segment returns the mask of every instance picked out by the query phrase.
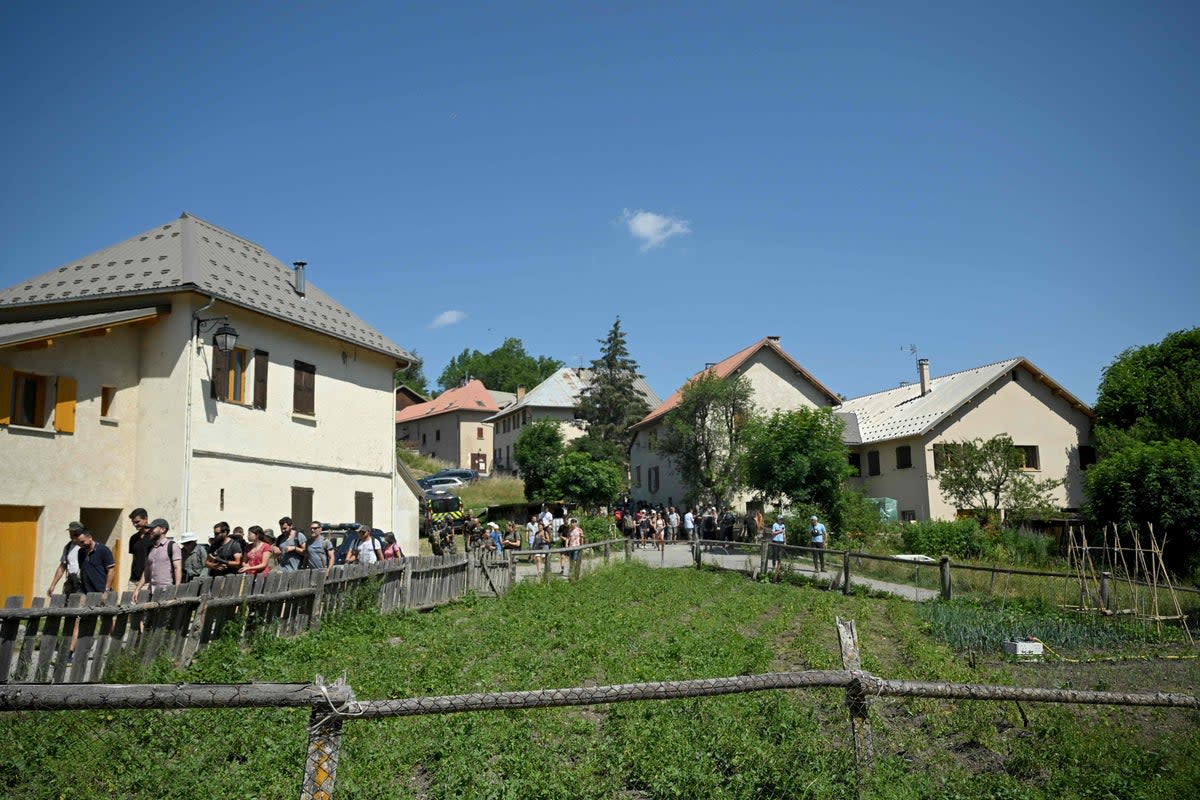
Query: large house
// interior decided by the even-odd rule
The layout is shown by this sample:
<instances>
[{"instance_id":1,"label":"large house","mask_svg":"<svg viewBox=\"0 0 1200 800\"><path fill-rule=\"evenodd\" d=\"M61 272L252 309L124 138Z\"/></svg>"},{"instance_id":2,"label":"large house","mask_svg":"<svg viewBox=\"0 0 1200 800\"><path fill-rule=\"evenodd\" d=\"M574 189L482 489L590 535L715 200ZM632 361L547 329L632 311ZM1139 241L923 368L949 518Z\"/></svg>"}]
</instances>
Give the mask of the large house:
<instances>
[{"instance_id":1,"label":"large house","mask_svg":"<svg viewBox=\"0 0 1200 800\"><path fill-rule=\"evenodd\" d=\"M395 412L396 439L403 446L411 447L422 454L483 473L489 473L488 457L492 450L493 424L487 420L500 410L500 403L507 402L503 396L499 399L478 380L472 380L461 386L448 390L432 400L411 405Z\"/></svg>"},{"instance_id":2,"label":"large house","mask_svg":"<svg viewBox=\"0 0 1200 800\"><path fill-rule=\"evenodd\" d=\"M537 420L550 419L559 421L564 443L584 436L587 424L577 417L577 410L582 392L591 385L592 373L590 369L562 367L527 393L519 387L515 402L503 408L487 420L494 425L493 461L497 469L516 471L517 465L512 454L516 442L525 426ZM661 401L641 376L634 380L633 389L644 398L648 407L655 408Z\"/></svg>"},{"instance_id":3,"label":"large house","mask_svg":"<svg viewBox=\"0 0 1200 800\"><path fill-rule=\"evenodd\" d=\"M128 579L128 566L120 564L130 511L139 506L171 523L173 535L190 530L206 535L215 521L276 527L278 518L289 515L301 526L310 520L359 521L395 531L405 551L417 550L418 500L396 471L393 429L395 372L414 358L307 280L302 261L290 269L257 244L186 213L175 220L0 291L0 509L0 597L43 593L57 564L69 522L79 520L118 554L120 586Z\"/></svg>"},{"instance_id":4,"label":"large house","mask_svg":"<svg viewBox=\"0 0 1200 800\"><path fill-rule=\"evenodd\" d=\"M655 504L682 505L688 492L671 461L655 451L654 445L661 431L666 415L680 404L684 388L702 375L710 374L722 379L743 375L752 388L752 397L757 410L768 413L773 411L836 406L840 401L839 397L822 384L781 348L779 337L769 336L693 375L688 381L631 428L635 435L630 449L631 499ZM736 504L745 503L746 497L734 499Z\"/></svg>"},{"instance_id":5,"label":"large house","mask_svg":"<svg viewBox=\"0 0 1200 800\"><path fill-rule=\"evenodd\" d=\"M1038 476L1064 480L1055 501L1064 513L1076 512L1083 503L1083 471L1096 459L1090 443L1094 413L1027 359L1017 357L931 379L928 359L918 361L918 382L848 400L837 411L846 423L843 439L851 448L851 465L858 473L851 480L861 486L868 496L896 499L901 520L952 519L959 512L941 496L936 478L946 443L1008 434L1025 455L1025 469Z\"/></svg>"}]
</instances>

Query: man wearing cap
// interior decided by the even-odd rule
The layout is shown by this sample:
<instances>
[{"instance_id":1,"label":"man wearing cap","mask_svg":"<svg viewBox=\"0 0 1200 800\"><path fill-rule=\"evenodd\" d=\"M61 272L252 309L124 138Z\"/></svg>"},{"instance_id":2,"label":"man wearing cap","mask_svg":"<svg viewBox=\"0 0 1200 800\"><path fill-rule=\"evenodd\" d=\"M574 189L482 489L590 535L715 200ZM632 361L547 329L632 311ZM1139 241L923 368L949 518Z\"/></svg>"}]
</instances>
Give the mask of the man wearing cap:
<instances>
[{"instance_id":1,"label":"man wearing cap","mask_svg":"<svg viewBox=\"0 0 1200 800\"><path fill-rule=\"evenodd\" d=\"M132 592L142 578L146 559L148 552L153 543L153 536L149 524L148 512L143 508L138 508L129 513L129 518L135 530L134 534L129 539L127 551L131 557L131 562L128 589Z\"/></svg>"},{"instance_id":2,"label":"man wearing cap","mask_svg":"<svg viewBox=\"0 0 1200 800\"><path fill-rule=\"evenodd\" d=\"M162 589L179 583L182 579L182 561L181 552L167 536L169 524L165 519L157 518L150 523L154 542L148 552L142 577L132 595L133 602L137 602L142 587L149 584L151 598Z\"/></svg>"},{"instance_id":3,"label":"man wearing cap","mask_svg":"<svg viewBox=\"0 0 1200 800\"><path fill-rule=\"evenodd\" d=\"M183 559L182 570L184 583L205 575L205 563L208 553L207 545L199 542L197 534L193 532L185 532L181 538L182 555Z\"/></svg>"},{"instance_id":4,"label":"man wearing cap","mask_svg":"<svg viewBox=\"0 0 1200 800\"><path fill-rule=\"evenodd\" d=\"M82 590L82 586L79 563L80 549L78 542L78 537L84 526L76 521L71 521L68 526L69 541L63 549L58 566L48 588L47 595L52 596L59 581L65 574L66 578L63 588L64 595L69 596Z\"/></svg>"},{"instance_id":5,"label":"man wearing cap","mask_svg":"<svg viewBox=\"0 0 1200 800\"><path fill-rule=\"evenodd\" d=\"M814 568L816 572L820 573L824 571L824 555L827 535L826 528L818 519L815 514L810 517L810 546L812 549Z\"/></svg>"}]
</instances>

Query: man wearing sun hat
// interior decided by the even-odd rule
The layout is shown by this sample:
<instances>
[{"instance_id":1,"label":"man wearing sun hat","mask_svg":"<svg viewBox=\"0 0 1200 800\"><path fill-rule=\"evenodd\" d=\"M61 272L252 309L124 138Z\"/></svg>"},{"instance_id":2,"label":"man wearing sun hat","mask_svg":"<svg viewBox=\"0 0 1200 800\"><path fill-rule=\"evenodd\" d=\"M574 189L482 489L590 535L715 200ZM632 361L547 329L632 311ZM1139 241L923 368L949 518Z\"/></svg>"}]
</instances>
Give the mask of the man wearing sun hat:
<instances>
[{"instance_id":1,"label":"man wearing sun hat","mask_svg":"<svg viewBox=\"0 0 1200 800\"><path fill-rule=\"evenodd\" d=\"M198 535L194 532L188 531L181 536L181 544L183 561L182 568L184 582L193 580L206 574L205 562L208 552L207 544L200 543Z\"/></svg>"}]
</instances>

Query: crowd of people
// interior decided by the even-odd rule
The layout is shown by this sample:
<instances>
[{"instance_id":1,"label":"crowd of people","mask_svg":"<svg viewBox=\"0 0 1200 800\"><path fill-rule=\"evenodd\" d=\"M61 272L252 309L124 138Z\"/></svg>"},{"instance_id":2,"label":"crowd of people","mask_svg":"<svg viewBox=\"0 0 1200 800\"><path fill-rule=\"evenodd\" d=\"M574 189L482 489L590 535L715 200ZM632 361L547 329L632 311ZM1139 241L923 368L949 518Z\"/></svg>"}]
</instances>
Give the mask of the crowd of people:
<instances>
[{"instance_id":1,"label":"crowd of people","mask_svg":"<svg viewBox=\"0 0 1200 800\"><path fill-rule=\"evenodd\" d=\"M481 551L495 553L526 548L531 551L545 551L555 547L567 548L583 546L584 534L577 518L557 518L548 507L543 507L539 513L531 516L525 525L524 536L515 521L506 521L503 526L493 520L482 525L476 516L469 516L457 530L449 521L438 522L430 538L434 555L453 554L457 552L456 540L461 537L464 552ZM559 553L559 572L563 573L568 563L578 558L578 551ZM538 575L548 567L546 554L532 557Z\"/></svg>"},{"instance_id":2,"label":"crowd of people","mask_svg":"<svg viewBox=\"0 0 1200 800\"><path fill-rule=\"evenodd\" d=\"M349 527L353 539L347 544L334 543L323 523L313 520L306 535L286 516L278 520L279 532L257 525L231 527L226 521L216 522L206 543L194 532L184 532L177 543L170 535L170 523L161 517L151 520L145 508L138 508L128 515L134 531L129 540L130 568L128 588L135 603L145 592L152 597L157 590L200 578L239 574L264 575L273 571L292 572L302 569L322 569L327 573L337 562L370 564L389 559L401 559L405 557L393 534L380 532L365 524L337 526L340 531ZM53 596L61 580L64 594L112 591L117 582L115 558L110 548L95 539L93 533L77 521L68 525L68 539L46 593Z\"/></svg>"}]
</instances>

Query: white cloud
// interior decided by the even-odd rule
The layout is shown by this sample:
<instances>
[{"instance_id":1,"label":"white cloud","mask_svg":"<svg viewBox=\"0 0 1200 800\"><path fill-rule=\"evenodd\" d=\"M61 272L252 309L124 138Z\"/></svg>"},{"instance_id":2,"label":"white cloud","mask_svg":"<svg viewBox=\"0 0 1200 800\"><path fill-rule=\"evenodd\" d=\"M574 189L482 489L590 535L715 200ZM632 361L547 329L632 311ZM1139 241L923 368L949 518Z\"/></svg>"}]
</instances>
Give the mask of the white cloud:
<instances>
[{"instance_id":1,"label":"white cloud","mask_svg":"<svg viewBox=\"0 0 1200 800\"><path fill-rule=\"evenodd\" d=\"M646 251L660 246L672 237L689 234L691 230L689 221L644 210L631 211L624 209L621 218L626 224L630 233L642 243L641 250Z\"/></svg>"},{"instance_id":2,"label":"white cloud","mask_svg":"<svg viewBox=\"0 0 1200 800\"><path fill-rule=\"evenodd\" d=\"M430 330L455 324L466 318L466 313L459 310L447 310L436 316L429 326Z\"/></svg>"}]
</instances>

